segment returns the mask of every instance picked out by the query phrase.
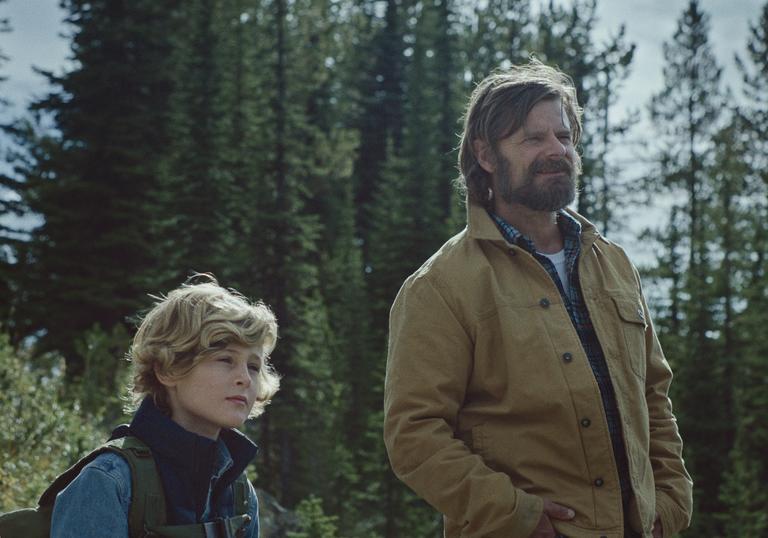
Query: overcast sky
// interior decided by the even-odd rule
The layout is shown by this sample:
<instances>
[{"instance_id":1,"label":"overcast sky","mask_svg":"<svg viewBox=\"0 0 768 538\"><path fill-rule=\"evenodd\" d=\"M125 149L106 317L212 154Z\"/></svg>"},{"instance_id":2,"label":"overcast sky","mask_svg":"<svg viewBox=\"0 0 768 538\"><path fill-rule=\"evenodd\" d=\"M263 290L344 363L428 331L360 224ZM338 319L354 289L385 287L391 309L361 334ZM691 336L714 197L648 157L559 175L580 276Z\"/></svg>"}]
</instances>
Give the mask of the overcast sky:
<instances>
[{"instance_id":1,"label":"overcast sky","mask_svg":"<svg viewBox=\"0 0 768 538\"><path fill-rule=\"evenodd\" d=\"M12 33L0 34L0 48L10 59L0 70L8 79L0 88L3 94L14 105L12 111L21 111L33 96L43 94L46 88L43 78L31 71L33 66L60 72L67 66L68 42L60 36L64 29L61 21L63 13L58 6L58 0L10 0L0 4L0 18L10 18ZM677 23L689 0L598 0L599 21L594 30L595 39L599 44L615 33L622 23L626 25L628 41L636 43L637 47L630 77L622 90L616 112L619 117L626 108L639 109L645 114L650 97L662 88L662 43L671 39ZM700 6L710 15L711 29L710 38L718 60L725 69L724 82L737 89L740 81L733 62L734 53L743 54L750 25L756 23L766 0L702 0ZM637 128L634 138L649 139L653 136L646 118Z\"/></svg>"}]
</instances>

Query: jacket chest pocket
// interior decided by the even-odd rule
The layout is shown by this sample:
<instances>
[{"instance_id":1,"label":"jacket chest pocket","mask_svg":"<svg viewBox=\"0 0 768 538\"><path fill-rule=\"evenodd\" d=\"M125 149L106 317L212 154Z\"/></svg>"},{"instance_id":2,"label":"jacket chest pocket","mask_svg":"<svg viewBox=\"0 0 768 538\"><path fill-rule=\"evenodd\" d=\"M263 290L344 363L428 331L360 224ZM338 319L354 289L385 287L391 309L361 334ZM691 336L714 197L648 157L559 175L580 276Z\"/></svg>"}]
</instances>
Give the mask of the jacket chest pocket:
<instances>
[{"instance_id":1,"label":"jacket chest pocket","mask_svg":"<svg viewBox=\"0 0 768 538\"><path fill-rule=\"evenodd\" d=\"M625 296L612 296L611 299L615 306L619 319L620 330L623 334L626 356L632 370L640 379L645 380L646 374L646 331L647 325L641 302L637 297Z\"/></svg>"}]
</instances>

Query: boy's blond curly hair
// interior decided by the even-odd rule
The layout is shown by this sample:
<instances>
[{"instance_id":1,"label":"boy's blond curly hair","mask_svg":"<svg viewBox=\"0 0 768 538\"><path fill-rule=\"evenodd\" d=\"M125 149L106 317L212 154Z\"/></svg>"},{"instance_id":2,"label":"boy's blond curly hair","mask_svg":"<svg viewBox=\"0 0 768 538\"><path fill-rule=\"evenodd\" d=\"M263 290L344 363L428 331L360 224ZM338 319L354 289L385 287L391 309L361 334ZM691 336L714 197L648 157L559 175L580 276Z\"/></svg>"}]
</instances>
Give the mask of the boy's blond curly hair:
<instances>
[{"instance_id":1,"label":"boy's blond curly hair","mask_svg":"<svg viewBox=\"0 0 768 538\"><path fill-rule=\"evenodd\" d=\"M170 412L166 390L157 378L157 373L173 377L184 377L196 365L212 353L229 344L237 344L257 348L261 361L261 367L257 376L257 401L248 417L259 416L279 388L280 378L267 360L277 341L277 321L271 310L261 301L253 303L236 291L221 287L212 275L198 274L191 277L198 283L185 283L164 297L152 296L157 302L142 320L127 356L132 364L129 410L135 410L145 397L151 396L156 406L166 413Z\"/></svg>"}]
</instances>

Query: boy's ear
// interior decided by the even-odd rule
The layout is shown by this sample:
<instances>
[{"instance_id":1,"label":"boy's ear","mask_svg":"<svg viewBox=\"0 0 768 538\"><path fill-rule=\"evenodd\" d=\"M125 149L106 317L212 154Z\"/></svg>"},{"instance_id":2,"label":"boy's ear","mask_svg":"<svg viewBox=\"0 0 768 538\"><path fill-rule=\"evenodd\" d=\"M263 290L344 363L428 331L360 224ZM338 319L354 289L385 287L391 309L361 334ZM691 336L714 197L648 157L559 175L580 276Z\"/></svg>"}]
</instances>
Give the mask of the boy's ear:
<instances>
[{"instance_id":1,"label":"boy's ear","mask_svg":"<svg viewBox=\"0 0 768 538\"><path fill-rule=\"evenodd\" d=\"M167 374L161 373L157 365L154 365L154 372L159 382L167 388L170 388L176 386L177 382L176 378Z\"/></svg>"},{"instance_id":2,"label":"boy's ear","mask_svg":"<svg viewBox=\"0 0 768 538\"><path fill-rule=\"evenodd\" d=\"M480 139L475 139L473 142L473 146L474 152L481 167L487 172L491 174L495 172L495 160L493 157L490 145L487 142Z\"/></svg>"}]
</instances>

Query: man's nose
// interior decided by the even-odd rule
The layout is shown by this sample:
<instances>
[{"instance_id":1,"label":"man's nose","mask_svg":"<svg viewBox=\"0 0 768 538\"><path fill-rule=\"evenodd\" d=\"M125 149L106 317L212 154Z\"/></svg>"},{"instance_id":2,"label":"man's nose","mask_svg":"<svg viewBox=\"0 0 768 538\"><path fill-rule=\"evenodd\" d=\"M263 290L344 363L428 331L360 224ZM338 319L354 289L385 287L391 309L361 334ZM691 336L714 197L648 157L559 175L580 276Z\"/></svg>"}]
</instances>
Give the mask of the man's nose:
<instances>
[{"instance_id":1,"label":"man's nose","mask_svg":"<svg viewBox=\"0 0 768 538\"><path fill-rule=\"evenodd\" d=\"M562 156L566 155L567 151L566 144L553 132L547 136L546 143L546 151L548 156Z\"/></svg>"}]
</instances>

